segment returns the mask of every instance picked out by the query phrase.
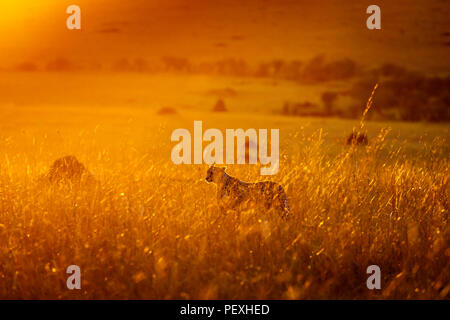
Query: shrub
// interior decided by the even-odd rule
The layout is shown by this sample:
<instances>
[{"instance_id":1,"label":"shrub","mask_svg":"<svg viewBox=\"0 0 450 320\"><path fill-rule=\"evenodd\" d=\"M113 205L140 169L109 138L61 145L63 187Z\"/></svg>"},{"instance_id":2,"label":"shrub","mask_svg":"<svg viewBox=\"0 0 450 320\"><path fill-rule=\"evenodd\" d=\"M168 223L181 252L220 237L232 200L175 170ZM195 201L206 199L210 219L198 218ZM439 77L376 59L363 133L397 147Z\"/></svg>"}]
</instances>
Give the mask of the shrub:
<instances>
[{"instance_id":1,"label":"shrub","mask_svg":"<svg viewBox=\"0 0 450 320\"><path fill-rule=\"evenodd\" d=\"M219 99L216 103L213 109L214 112L225 112L227 111L225 103L223 99Z\"/></svg>"},{"instance_id":2,"label":"shrub","mask_svg":"<svg viewBox=\"0 0 450 320\"><path fill-rule=\"evenodd\" d=\"M367 134L363 133L358 133L360 132L353 131L348 137L346 143L348 145L367 145L368 143L368 139Z\"/></svg>"},{"instance_id":3,"label":"shrub","mask_svg":"<svg viewBox=\"0 0 450 320\"><path fill-rule=\"evenodd\" d=\"M159 115L163 115L176 114L177 112L174 108L168 107L162 107L162 108L158 110L157 114Z\"/></svg>"},{"instance_id":4,"label":"shrub","mask_svg":"<svg viewBox=\"0 0 450 320\"><path fill-rule=\"evenodd\" d=\"M318 105L309 101L305 101L303 102L294 102L296 103L285 102L283 106L282 113L282 114L292 116L313 116L322 117L327 115L322 111L320 109Z\"/></svg>"}]
</instances>

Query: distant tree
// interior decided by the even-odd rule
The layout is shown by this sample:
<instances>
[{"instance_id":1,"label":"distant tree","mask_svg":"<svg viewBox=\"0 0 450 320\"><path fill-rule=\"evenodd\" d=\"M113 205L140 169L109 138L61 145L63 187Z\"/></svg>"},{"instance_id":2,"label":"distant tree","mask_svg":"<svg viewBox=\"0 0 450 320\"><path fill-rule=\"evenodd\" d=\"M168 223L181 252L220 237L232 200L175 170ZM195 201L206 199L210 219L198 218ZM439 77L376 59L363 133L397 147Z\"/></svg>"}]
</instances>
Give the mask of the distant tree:
<instances>
[{"instance_id":1,"label":"distant tree","mask_svg":"<svg viewBox=\"0 0 450 320\"><path fill-rule=\"evenodd\" d=\"M272 76L274 77L278 77L280 74L282 70L285 65L285 64L284 60L280 59L276 59L271 62Z\"/></svg>"},{"instance_id":2,"label":"distant tree","mask_svg":"<svg viewBox=\"0 0 450 320\"><path fill-rule=\"evenodd\" d=\"M148 71L149 67L147 62L145 59L141 58L137 58L134 60L133 67L137 72L144 72Z\"/></svg>"},{"instance_id":3,"label":"distant tree","mask_svg":"<svg viewBox=\"0 0 450 320\"><path fill-rule=\"evenodd\" d=\"M162 58L165 68L166 71L185 72L187 72L191 70L191 64L188 59L184 58L168 56L162 57Z\"/></svg>"},{"instance_id":4,"label":"distant tree","mask_svg":"<svg viewBox=\"0 0 450 320\"><path fill-rule=\"evenodd\" d=\"M406 73L406 69L400 66L396 65L392 63L384 63L379 69L380 74L383 76L387 77L398 78L402 76Z\"/></svg>"},{"instance_id":5,"label":"distant tree","mask_svg":"<svg viewBox=\"0 0 450 320\"><path fill-rule=\"evenodd\" d=\"M132 65L127 58L123 58L119 60L114 64L113 69L115 71L121 72L125 72L132 71L133 68Z\"/></svg>"},{"instance_id":6,"label":"distant tree","mask_svg":"<svg viewBox=\"0 0 450 320\"><path fill-rule=\"evenodd\" d=\"M338 97L338 93L329 91L327 91L322 94L321 98L324 104L325 108L326 111L328 115L332 115L333 114L333 110L334 104Z\"/></svg>"},{"instance_id":7,"label":"distant tree","mask_svg":"<svg viewBox=\"0 0 450 320\"><path fill-rule=\"evenodd\" d=\"M38 68L36 64L32 62L25 62L20 64L15 67L15 70L25 72L33 72L38 70Z\"/></svg>"},{"instance_id":8,"label":"distant tree","mask_svg":"<svg viewBox=\"0 0 450 320\"><path fill-rule=\"evenodd\" d=\"M349 79L355 76L357 70L357 66L355 62L349 58L345 58L340 60L334 61L330 63L325 66L326 72L328 74L329 80L344 80Z\"/></svg>"},{"instance_id":9,"label":"distant tree","mask_svg":"<svg viewBox=\"0 0 450 320\"><path fill-rule=\"evenodd\" d=\"M318 55L313 58L309 61L308 61L303 70L302 75L303 79L309 81L317 82L326 81L328 76L325 70L325 59L323 55Z\"/></svg>"},{"instance_id":10,"label":"distant tree","mask_svg":"<svg viewBox=\"0 0 450 320\"><path fill-rule=\"evenodd\" d=\"M64 58L58 58L54 60L49 62L46 67L47 71L61 72L68 71L72 71L76 69L75 65L74 65L68 60Z\"/></svg>"},{"instance_id":11,"label":"distant tree","mask_svg":"<svg viewBox=\"0 0 450 320\"><path fill-rule=\"evenodd\" d=\"M265 63L260 63L258 66L256 71L255 74L256 77L264 78L269 76L270 72L270 68L269 64Z\"/></svg>"},{"instance_id":12,"label":"distant tree","mask_svg":"<svg viewBox=\"0 0 450 320\"><path fill-rule=\"evenodd\" d=\"M302 62L298 60L293 60L295 61L292 61L284 68L283 73L283 77L288 80L300 80L301 76L301 68L303 64Z\"/></svg>"},{"instance_id":13,"label":"distant tree","mask_svg":"<svg viewBox=\"0 0 450 320\"><path fill-rule=\"evenodd\" d=\"M289 115L290 111L289 108L290 110L289 106L289 102L284 102L283 107L282 113L285 115Z\"/></svg>"}]
</instances>

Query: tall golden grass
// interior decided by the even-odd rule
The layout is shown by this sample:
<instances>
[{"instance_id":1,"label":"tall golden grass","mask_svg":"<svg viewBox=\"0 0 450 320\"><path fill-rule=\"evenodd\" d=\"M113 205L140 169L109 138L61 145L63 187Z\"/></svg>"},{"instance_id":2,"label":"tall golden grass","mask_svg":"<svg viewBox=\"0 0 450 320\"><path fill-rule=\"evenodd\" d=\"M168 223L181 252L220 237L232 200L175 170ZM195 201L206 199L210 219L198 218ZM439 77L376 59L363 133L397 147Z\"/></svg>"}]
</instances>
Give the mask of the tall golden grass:
<instances>
[{"instance_id":1,"label":"tall golden grass","mask_svg":"<svg viewBox=\"0 0 450 320\"><path fill-rule=\"evenodd\" d=\"M297 132L285 138L301 146L294 154L283 151L280 172L272 178L285 186L290 203L291 217L286 221L262 212L251 211L220 216L215 200L215 187L204 182L207 166L174 166L165 152L151 156L140 154L131 146L121 148L120 163L114 163L102 149L81 156L88 168L96 173L99 184L90 188L74 184L50 185L39 179L52 163L38 160L26 149L22 158L3 155L0 167L0 297L4 299L103 299L107 298L122 299L315 299L418 298L447 299L449 294L450 230L448 224L449 169L445 138L437 138L415 157L408 156L401 145L386 141L389 130L383 130L365 147L358 147L358 167L354 162L351 149L343 145L335 156L327 157L322 130L311 136ZM72 264L80 265L82 273L82 290L68 290L66 286L66 267ZM366 267L373 264L381 266L382 290L368 290L366 286ZM244 180L258 180L258 166L236 165L227 169L229 173Z\"/></svg>"}]
</instances>

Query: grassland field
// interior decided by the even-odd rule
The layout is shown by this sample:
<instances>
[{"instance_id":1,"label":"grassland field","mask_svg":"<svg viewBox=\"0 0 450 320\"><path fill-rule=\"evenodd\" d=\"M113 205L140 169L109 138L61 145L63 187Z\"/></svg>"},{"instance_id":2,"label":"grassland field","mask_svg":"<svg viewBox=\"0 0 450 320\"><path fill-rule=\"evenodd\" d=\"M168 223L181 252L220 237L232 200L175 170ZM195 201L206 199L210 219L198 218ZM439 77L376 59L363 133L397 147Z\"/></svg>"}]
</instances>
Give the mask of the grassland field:
<instances>
[{"instance_id":1,"label":"grassland field","mask_svg":"<svg viewBox=\"0 0 450 320\"><path fill-rule=\"evenodd\" d=\"M151 76L132 74L127 76L45 73L10 73L0 79L0 299L26 298L85 299L91 298L202 299L421 298L448 299L450 288L450 230L448 224L449 203L448 124L393 122L366 122L369 146L347 147L344 140L360 121L328 118L286 117L275 113L286 99L315 99L323 88L262 80L161 75ZM215 201L215 187L204 182L207 165L174 165L170 158L172 129L181 128L193 129L193 120L203 120L203 128L280 128L280 172L272 177L259 176L259 165L228 165L227 172L245 181L274 180L285 187L291 206L291 217L288 221L253 210L220 216ZM55 158L74 154L100 182L94 190L77 186L48 186L40 180ZM82 291L66 289L66 266L78 264L82 271ZM372 264L380 265L382 275L382 290L367 290L365 269ZM216 100L228 92L231 87L235 94L224 96L229 112L217 113L210 111ZM158 115L159 107L174 107L176 114Z\"/></svg>"}]
</instances>

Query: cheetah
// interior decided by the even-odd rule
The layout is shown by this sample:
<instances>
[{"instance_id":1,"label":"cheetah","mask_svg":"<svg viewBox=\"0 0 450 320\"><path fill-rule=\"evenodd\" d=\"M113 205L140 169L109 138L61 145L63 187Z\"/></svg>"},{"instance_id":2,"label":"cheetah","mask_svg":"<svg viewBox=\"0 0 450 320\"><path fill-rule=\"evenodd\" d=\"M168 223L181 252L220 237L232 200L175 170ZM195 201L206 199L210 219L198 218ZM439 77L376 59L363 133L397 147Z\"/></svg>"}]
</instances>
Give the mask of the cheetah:
<instances>
[{"instance_id":1,"label":"cheetah","mask_svg":"<svg viewBox=\"0 0 450 320\"><path fill-rule=\"evenodd\" d=\"M251 207L259 206L267 210L274 210L281 215L282 218L287 218L289 211L289 207L285 191L282 186L274 182L267 181L254 183L247 183L229 175L225 171L226 167L218 167L212 166L207 170L206 182L216 184L217 188L217 203L223 212L230 209L237 210L241 210Z\"/></svg>"}]
</instances>

